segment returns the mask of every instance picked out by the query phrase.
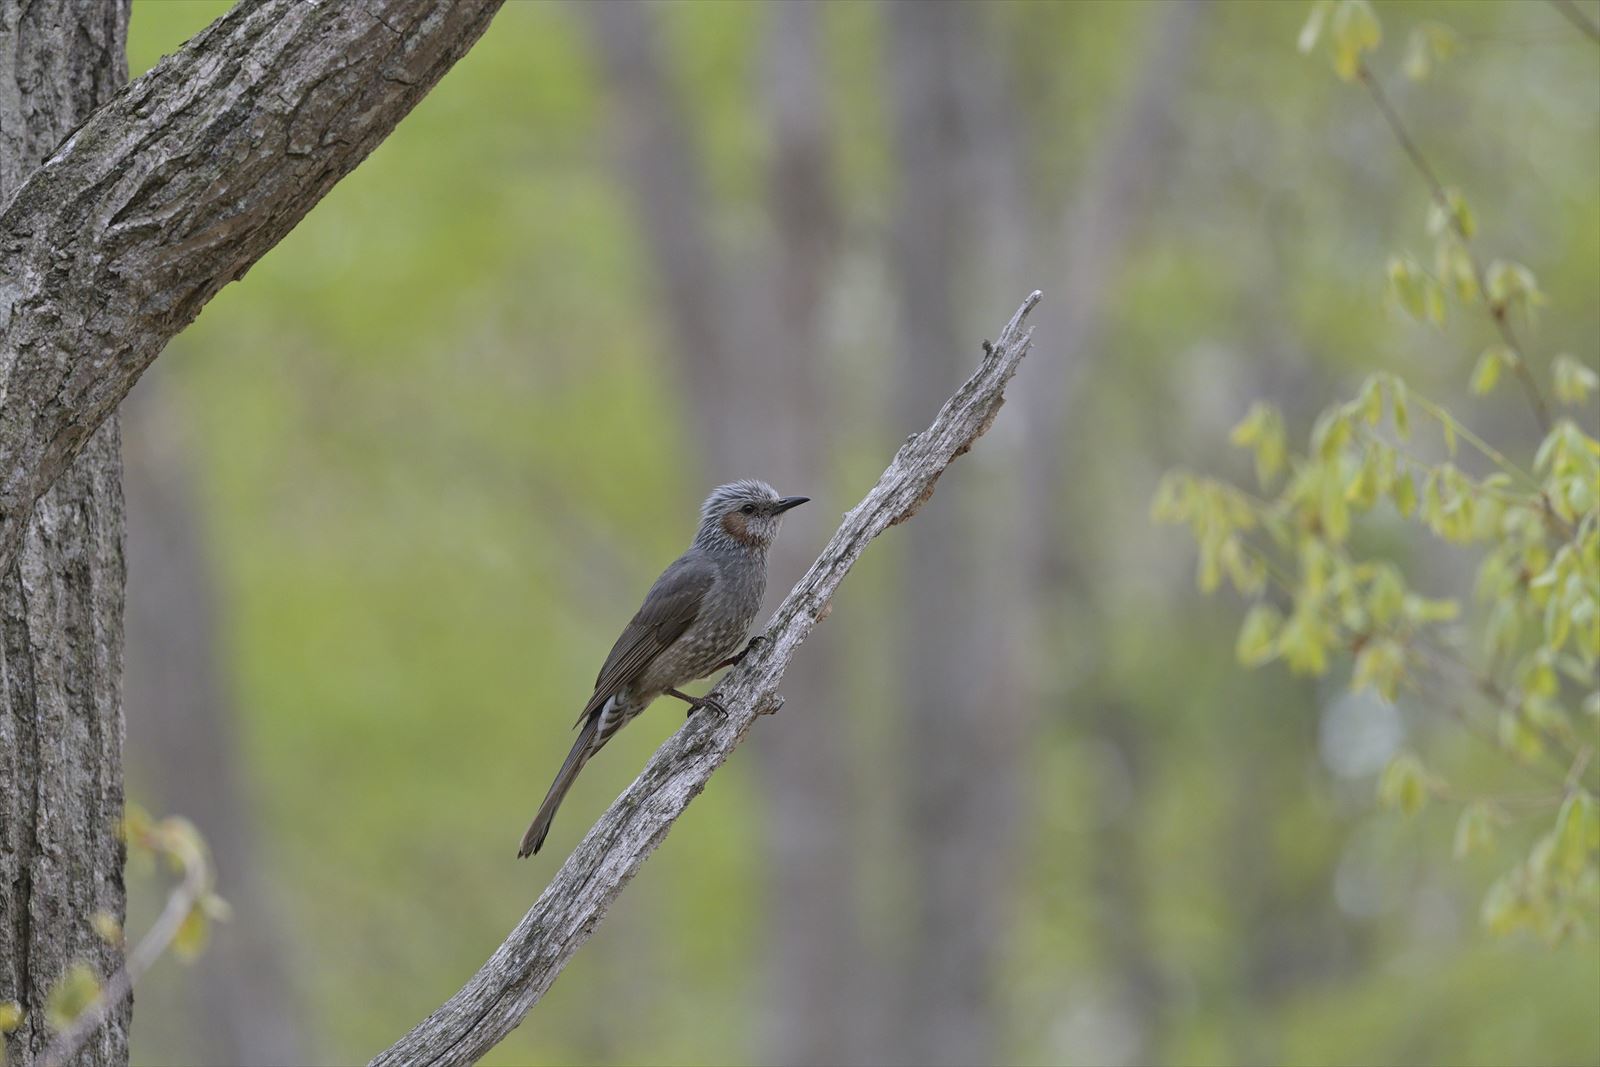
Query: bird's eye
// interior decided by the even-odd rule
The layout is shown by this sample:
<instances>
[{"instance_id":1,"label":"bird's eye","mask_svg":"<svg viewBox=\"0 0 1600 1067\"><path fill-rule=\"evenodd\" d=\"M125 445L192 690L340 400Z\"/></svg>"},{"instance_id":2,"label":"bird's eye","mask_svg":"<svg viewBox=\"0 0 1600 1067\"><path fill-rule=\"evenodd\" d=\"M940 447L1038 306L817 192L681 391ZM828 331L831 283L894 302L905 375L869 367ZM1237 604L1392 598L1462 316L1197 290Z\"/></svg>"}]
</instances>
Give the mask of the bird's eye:
<instances>
[{"instance_id":1,"label":"bird's eye","mask_svg":"<svg viewBox=\"0 0 1600 1067\"><path fill-rule=\"evenodd\" d=\"M741 512L746 515L753 515L755 512L755 505L747 503L740 508Z\"/></svg>"}]
</instances>

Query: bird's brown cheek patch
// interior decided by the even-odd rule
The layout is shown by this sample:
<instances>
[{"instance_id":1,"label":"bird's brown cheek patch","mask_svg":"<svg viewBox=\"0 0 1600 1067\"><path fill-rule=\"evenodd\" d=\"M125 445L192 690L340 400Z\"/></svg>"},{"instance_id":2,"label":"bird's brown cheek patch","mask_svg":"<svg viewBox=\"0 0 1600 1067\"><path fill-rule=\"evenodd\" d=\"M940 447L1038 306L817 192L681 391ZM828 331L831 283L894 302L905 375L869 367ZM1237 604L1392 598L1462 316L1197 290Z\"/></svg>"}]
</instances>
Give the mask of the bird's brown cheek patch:
<instances>
[{"instance_id":1,"label":"bird's brown cheek patch","mask_svg":"<svg viewBox=\"0 0 1600 1067\"><path fill-rule=\"evenodd\" d=\"M754 543L755 539L748 527L747 518L740 512L731 512L723 516L721 523L724 530L729 536L743 543Z\"/></svg>"}]
</instances>

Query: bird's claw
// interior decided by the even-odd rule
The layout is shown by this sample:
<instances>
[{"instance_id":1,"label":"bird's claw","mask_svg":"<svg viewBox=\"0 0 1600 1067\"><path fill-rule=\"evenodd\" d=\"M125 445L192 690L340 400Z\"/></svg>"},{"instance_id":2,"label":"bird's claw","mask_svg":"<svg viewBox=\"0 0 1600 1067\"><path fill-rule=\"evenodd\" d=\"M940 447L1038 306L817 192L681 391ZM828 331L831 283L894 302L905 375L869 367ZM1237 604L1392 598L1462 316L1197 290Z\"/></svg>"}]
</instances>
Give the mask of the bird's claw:
<instances>
[{"instance_id":1,"label":"bird's claw","mask_svg":"<svg viewBox=\"0 0 1600 1067\"><path fill-rule=\"evenodd\" d=\"M685 717L692 717L695 712L703 708L709 711L718 719L726 719L727 711L718 694L714 692L705 696L692 701Z\"/></svg>"},{"instance_id":2,"label":"bird's claw","mask_svg":"<svg viewBox=\"0 0 1600 1067\"><path fill-rule=\"evenodd\" d=\"M737 654L724 660L715 667L713 671L740 664L757 645L767 640L766 634L757 634L749 639L745 647Z\"/></svg>"}]
</instances>

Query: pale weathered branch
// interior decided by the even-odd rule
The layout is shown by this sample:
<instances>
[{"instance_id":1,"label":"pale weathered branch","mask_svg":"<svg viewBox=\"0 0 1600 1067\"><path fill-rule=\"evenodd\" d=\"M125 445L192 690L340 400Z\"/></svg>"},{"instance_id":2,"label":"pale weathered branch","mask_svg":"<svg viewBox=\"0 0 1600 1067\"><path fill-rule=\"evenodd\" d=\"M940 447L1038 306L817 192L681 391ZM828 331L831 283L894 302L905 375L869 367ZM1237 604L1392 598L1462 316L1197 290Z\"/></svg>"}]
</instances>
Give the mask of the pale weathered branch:
<instances>
[{"instance_id":1,"label":"pale weathered branch","mask_svg":"<svg viewBox=\"0 0 1600 1067\"><path fill-rule=\"evenodd\" d=\"M164 347L223 285L240 277L376 146L483 33L502 0L347 0L309 4L293 0L245 0L93 114L0 208L0 570L12 560L33 505Z\"/></svg>"},{"instance_id":2,"label":"pale weathered branch","mask_svg":"<svg viewBox=\"0 0 1600 1067\"><path fill-rule=\"evenodd\" d=\"M719 688L729 714L722 721L698 714L659 748L640 775L595 824L505 942L459 992L373 1061L371 1067L409 1067L471 1064L505 1038L541 997L605 915L608 908L715 771L746 736L759 715L776 711L783 704L777 688L795 651L827 611L833 594L869 542L888 528L909 518L929 499L942 472L987 430L1004 400L1003 391L1032 342L1024 320L1042 296L1036 290L1017 310L970 379L947 401L928 430L908 438L869 494L849 513L815 563L779 606L759 643Z\"/></svg>"}]
</instances>

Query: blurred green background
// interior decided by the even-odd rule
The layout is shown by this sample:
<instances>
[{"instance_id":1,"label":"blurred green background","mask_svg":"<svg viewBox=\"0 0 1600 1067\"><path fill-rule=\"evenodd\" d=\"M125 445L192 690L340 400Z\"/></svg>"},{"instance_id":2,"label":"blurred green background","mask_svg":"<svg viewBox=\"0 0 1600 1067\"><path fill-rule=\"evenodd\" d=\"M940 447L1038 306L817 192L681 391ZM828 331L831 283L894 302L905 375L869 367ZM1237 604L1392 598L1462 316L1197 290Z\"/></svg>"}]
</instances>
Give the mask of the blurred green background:
<instances>
[{"instance_id":1,"label":"blurred green background","mask_svg":"<svg viewBox=\"0 0 1600 1067\"><path fill-rule=\"evenodd\" d=\"M1225 431L1260 396L1302 421L1376 369L1400 373L1498 441L1532 442L1520 397L1467 398L1463 384L1487 327L1462 320L1442 335L1411 323L1385 299L1385 257L1425 245L1425 192L1364 95L1294 49L1303 4L589 5L510 2L476 47L378 150L170 347L128 405L130 796L193 817L212 844L235 917L193 967L165 961L136 997L135 1062L364 1062L457 989L509 931L586 828L682 718L662 704L621 734L579 780L542 855L517 863L514 845L560 762L597 665L657 570L687 544L704 490L725 477L754 475L815 499L787 522L768 600L774 605L906 434L922 427L1031 287L1045 290L1035 347L992 434L946 476L930 508L874 544L789 676L788 701L695 804L552 991L488 1063L1600 1063L1600 948L1489 937L1475 916L1497 860L1452 861L1448 812L1403 821L1372 804L1374 776L1402 741L1463 773L1515 782L1515 769L1430 711L1234 664L1239 604L1195 593L1189 540L1146 519L1154 481L1171 464L1242 475ZM1594 361L1600 325L1600 52L1549 4L1379 4L1388 39L1374 61L1429 156L1475 204L1486 244L1531 265L1551 296L1538 346ZM227 9L221 3L137 0L129 51L136 76ZM1427 18L1454 28L1463 54L1418 86L1397 74L1405 31ZM1391 552L1440 584L1461 581L1453 554L1397 533ZM159 904L160 877L135 880L132 929Z\"/></svg>"}]
</instances>

